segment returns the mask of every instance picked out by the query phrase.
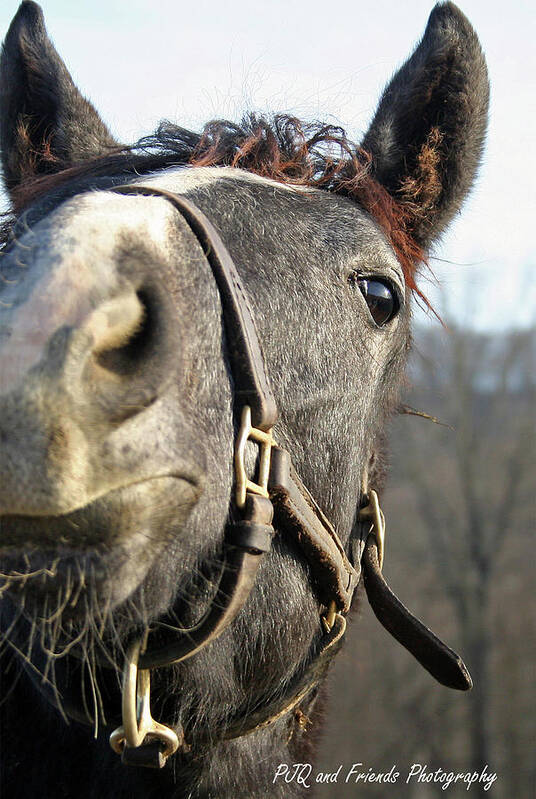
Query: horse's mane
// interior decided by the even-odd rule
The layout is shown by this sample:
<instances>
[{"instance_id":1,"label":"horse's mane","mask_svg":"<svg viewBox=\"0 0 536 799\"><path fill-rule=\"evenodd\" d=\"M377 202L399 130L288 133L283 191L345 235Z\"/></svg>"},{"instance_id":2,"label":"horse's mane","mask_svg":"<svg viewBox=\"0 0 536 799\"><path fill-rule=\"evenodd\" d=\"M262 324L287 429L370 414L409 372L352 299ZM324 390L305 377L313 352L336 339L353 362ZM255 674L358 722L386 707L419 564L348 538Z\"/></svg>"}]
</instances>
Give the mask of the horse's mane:
<instances>
[{"instance_id":1,"label":"horse's mane","mask_svg":"<svg viewBox=\"0 0 536 799\"><path fill-rule=\"evenodd\" d=\"M53 155L50 142L45 142L41 151L33 156L34 162L45 174L26 180L12 191L13 213L17 214L48 193L81 179L111 176L142 175L172 166L228 166L240 168L283 183L319 188L346 196L356 201L375 218L390 240L401 263L408 286L427 302L416 285L416 270L425 259L423 251L411 234L411 214L373 177L371 156L349 140L343 128L320 123L304 123L290 115L276 115L271 120L250 114L238 124L218 119L207 123L200 134L165 121L161 123L154 134L144 137L133 145L119 146L97 157L76 165L64 165L58 157Z\"/></svg>"}]
</instances>

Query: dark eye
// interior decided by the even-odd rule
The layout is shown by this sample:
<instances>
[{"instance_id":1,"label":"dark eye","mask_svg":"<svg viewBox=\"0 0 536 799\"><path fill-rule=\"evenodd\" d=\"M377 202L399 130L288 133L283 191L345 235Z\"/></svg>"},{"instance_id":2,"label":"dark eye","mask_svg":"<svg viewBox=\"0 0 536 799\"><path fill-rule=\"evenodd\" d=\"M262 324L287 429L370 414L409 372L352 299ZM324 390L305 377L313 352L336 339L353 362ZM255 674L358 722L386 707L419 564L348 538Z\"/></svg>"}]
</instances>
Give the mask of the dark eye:
<instances>
[{"instance_id":1,"label":"dark eye","mask_svg":"<svg viewBox=\"0 0 536 799\"><path fill-rule=\"evenodd\" d=\"M394 289L389 283L380 280L359 278L356 282L360 289L368 306L371 315L374 321L378 326L382 326L386 324L395 316L399 309L399 305L398 298Z\"/></svg>"}]
</instances>

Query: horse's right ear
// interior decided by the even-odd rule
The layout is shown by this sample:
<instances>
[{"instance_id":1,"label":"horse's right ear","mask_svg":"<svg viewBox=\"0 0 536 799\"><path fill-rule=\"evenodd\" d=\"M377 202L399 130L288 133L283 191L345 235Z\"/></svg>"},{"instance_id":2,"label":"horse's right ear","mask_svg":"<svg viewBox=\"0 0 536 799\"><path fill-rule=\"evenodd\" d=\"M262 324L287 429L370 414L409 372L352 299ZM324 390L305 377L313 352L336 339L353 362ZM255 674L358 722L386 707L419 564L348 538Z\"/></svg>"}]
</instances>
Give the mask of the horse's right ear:
<instances>
[{"instance_id":1,"label":"horse's right ear","mask_svg":"<svg viewBox=\"0 0 536 799\"><path fill-rule=\"evenodd\" d=\"M41 8L36 3L25 0L20 6L11 24L4 43L0 63L0 142L4 182L10 193L26 180L63 169L109 151L117 145L92 105L82 97L47 34Z\"/></svg>"},{"instance_id":2,"label":"horse's right ear","mask_svg":"<svg viewBox=\"0 0 536 799\"><path fill-rule=\"evenodd\" d=\"M467 19L453 3L437 4L432 12L422 40L411 57L400 69L385 90L370 128L361 145L372 157L372 174L403 207L408 231L421 247L425 248L441 234L458 210L471 187L480 161L487 124L489 92L486 64L476 35Z\"/></svg>"}]
</instances>

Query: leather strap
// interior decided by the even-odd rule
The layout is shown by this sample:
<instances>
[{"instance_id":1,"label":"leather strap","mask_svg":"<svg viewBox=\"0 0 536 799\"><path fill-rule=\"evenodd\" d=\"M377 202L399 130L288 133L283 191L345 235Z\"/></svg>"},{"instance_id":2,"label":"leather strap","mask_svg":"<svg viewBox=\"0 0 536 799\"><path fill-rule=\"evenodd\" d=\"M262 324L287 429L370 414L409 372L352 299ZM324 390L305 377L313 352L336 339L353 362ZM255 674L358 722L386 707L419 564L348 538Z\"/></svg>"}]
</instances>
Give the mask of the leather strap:
<instances>
[{"instance_id":1,"label":"leather strap","mask_svg":"<svg viewBox=\"0 0 536 799\"><path fill-rule=\"evenodd\" d=\"M278 415L277 407L265 368L264 358L249 301L241 279L231 257L218 232L201 210L183 196L161 189L136 184L116 187L112 191L121 194L162 197L170 202L186 220L203 248L216 280L222 302L227 351L231 362L234 385L234 395L240 410L245 404L251 407L253 426L266 432L275 425Z\"/></svg>"},{"instance_id":2,"label":"leather strap","mask_svg":"<svg viewBox=\"0 0 536 799\"><path fill-rule=\"evenodd\" d=\"M339 611L345 613L349 611L352 598L360 576L348 559L338 535L294 470L288 452L279 447L274 447L272 451L272 462L269 483L270 496L275 507L276 527L283 529L295 539L302 550L311 569L317 595L321 603L327 607L334 601Z\"/></svg>"},{"instance_id":3,"label":"leather strap","mask_svg":"<svg viewBox=\"0 0 536 799\"><path fill-rule=\"evenodd\" d=\"M412 654L427 671L438 681L447 687L464 691L472 688L472 679L463 661L458 654L447 646L409 611L392 591L385 580L379 567L377 543L374 535L368 535L362 558L365 588L369 602L377 618L387 631Z\"/></svg>"},{"instance_id":4,"label":"leather strap","mask_svg":"<svg viewBox=\"0 0 536 799\"><path fill-rule=\"evenodd\" d=\"M335 531L305 487L292 467L289 454L277 446L272 453L272 468L269 484L271 498L275 508L276 527L292 534L302 550L310 566L318 597L325 606L335 598L338 609L347 613L359 576L356 570L350 563ZM472 686L472 680L462 659L409 611L389 587L382 574L378 558L378 547L375 535L368 533L361 561L368 600L377 618L387 631L400 643L442 684L458 690L469 690Z\"/></svg>"},{"instance_id":5,"label":"leather strap","mask_svg":"<svg viewBox=\"0 0 536 799\"><path fill-rule=\"evenodd\" d=\"M206 613L198 623L189 628L168 630L162 630L159 635L161 643L140 655L139 669L149 669L170 665L190 658L220 635L233 620L245 604L254 585L257 573L264 555L269 550L274 532L272 525L273 507L269 500L259 496L248 495L243 519L229 526L225 549L225 563L217 590Z\"/></svg>"},{"instance_id":6,"label":"leather strap","mask_svg":"<svg viewBox=\"0 0 536 799\"><path fill-rule=\"evenodd\" d=\"M346 627L346 620L342 615L336 614L334 623L330 631L322 636L320 647L303 668L298 670L283 691L278 692L269 700L264 702L257 708L249 708L241 715L230 720L224 730L222 737L226 740L237 738L250 734L271 724L292 711L304 700L306 696L318 686L326 674L332 659L339 650L342 644Z\"/></svg>"}]
</instances>

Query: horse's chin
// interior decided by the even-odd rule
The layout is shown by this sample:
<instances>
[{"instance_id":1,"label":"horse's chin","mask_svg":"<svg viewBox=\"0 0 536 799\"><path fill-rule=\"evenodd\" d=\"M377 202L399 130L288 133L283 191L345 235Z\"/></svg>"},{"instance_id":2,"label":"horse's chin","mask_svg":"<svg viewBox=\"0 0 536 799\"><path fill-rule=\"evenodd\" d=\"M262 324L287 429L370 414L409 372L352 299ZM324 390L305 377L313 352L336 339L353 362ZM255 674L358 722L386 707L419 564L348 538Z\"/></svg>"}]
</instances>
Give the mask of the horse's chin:
<instances>
[{"instance_id":1,"label":"horse's chin","mask_svg":"<svg viewBox=\"0 0 536 799\"><path fill-rule=\"evenodd\" d=\"M0 516L0 592L28 618L33 618L42 623L61 617L61 624L83 620L97 607L107 615L128 601L141 585L168 542L177 536L200 495L199 483L190 479L166 476L156 478L112 491L84 507L68 514L56 516Z\"/></svg>"}]
</instances>

